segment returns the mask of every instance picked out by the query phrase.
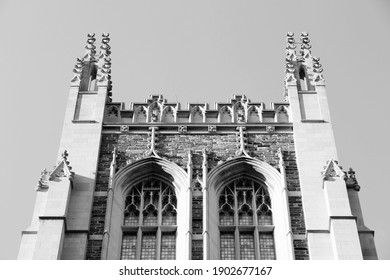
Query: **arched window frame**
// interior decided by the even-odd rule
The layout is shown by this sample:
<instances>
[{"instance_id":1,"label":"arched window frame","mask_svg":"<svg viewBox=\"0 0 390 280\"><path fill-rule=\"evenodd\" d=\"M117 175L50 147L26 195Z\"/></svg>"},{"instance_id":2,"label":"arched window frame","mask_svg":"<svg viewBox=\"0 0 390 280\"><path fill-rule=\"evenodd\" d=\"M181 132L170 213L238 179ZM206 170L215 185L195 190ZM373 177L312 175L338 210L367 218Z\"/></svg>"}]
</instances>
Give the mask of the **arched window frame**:
<instances>
[{"instance_id":1,"label":"arched window frame","mask_svg":"<svg viewBox=\"0 0 390 280\"><path fill-rule=\"evenodd\" d=\"M273 213L274 239L276 259L294 259L291 225L288 207L287 190L285 180L280 172L268 164L255 158L240 157L225 162L211 170L207 178L207 188L208 192L207 199L207 210L209 214L205 223L208 230L207 242L205 245L207 254L204 259L220 259L220 238L218 220L219 222L218 205L219 195L228 182L240 176L247 176L261 183L266 187L271 199Z\"/></svg>"},{"instance_id":2,"label":"arched window frame","mask_svg":"<svg viewBox=\"0 0 390 280\"><path fill-rule=\"evenodd\" d=\"M84 67L80 84L80 91L97 91L97 79L98 65L94 62L89 62L88 66Z\"/></svg>"},{"instance_id":3,"label":"arched window frame","mask_svg":"<svg viewBox=\"0 0 390 280\"><path fill-rule=\"evenodd\" d=\"M176 254L177 206L177 198L173 186L167 181L153 176L142 180L132 185L127 193L124 197L124 222L122 227L123 233L121 255L121 259L134 259L138 260L147 259L155 259L159 260L166 259L176 259ZM174 215L174 223L164 220L164 211ZM152 220L147 221L148 213L155 212L156 218L155 222ZM149 244L149 249L144 246L146 242L144 238L149 235L153 244ZM133 217L131 213L136 214L137 222L133 219L127 217ZM132 242L129 247L129 241Z\"/></svg>"},{"instance_id":4,"label":"arched window frame","mask_svg":"<svg viewBox=\"0 0 390 280\"><path fill-rule=\"evenodd\" d=\"M177 246L175 255L177 260L188 260L190 255L190 246L188 240L188 233L190 230L190 221L188 218L190 214L190 198L185 190L188 182L188 174L176 164L161 158L151 156L142 159L128 165L117 172L113 179L112 188L108 189L107 208L105 222L105 231L103 235L102 255L102 259L117 260L121 258L121 249L122 245L125 198L133 185L147 178L154 177L169 182L175 192L177 199L177 218L176 241Z\"/></svg>"},{"instance_id":5,"label":"arched window frame","mask_svg":"<svg viewBox=\"0 0 390 280\"><path fill-rule=\"evenodd\" d=\"M307 72L305 67L301 65L299 68L298 75L299 86L299 90L303 91L307 91L309 87L308 81Z\"/></svg>"},{"instance_id":6,"label":"arched window frame","mask_svg":"<svg viewBox=\"0 0 390 280\"><path fill-rule=\"evenodd\" d=\"M274 226L272 222L272 216L271 201L266 186L262 183L251 177L247 176L239 176L226 184L221 190L219 194L219 223L220 243L219 250L221 259L275 259L275 255L274 240L273 236ZM224 251L222 237L223 235L233 237L234 243L234 255L231 247ZM232 221L225 223L221 214L226 211L222 208L226 206L226 210L233 212ZM265 236L272 236L267 248L264 248L264 241ZM229 200L228 196L230 196L231 205L227 206ZM248 250L243 250L242 247L247 247L249 246Z\"/></svg>"}]
</instances>

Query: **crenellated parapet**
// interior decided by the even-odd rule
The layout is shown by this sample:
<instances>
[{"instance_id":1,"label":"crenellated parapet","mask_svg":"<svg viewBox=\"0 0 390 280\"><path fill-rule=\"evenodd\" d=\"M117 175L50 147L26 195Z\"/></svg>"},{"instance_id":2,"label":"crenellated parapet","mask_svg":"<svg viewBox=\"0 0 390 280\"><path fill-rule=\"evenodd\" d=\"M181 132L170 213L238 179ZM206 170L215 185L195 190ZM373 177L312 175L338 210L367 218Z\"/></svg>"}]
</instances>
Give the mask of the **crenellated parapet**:
<instances>
[{"instance_id":1,"label":"crenellated parapet","mask_svg":"<svg viewBox=\"0 0 390 280\"><path fill-rule=\"evenodd\" d=\"M160 95L152 95L142 103L132 103L129 110L124 109L124 103L111 103L106 105L105 122L107 124L113 123L142 124L156 123L167 124L192 124L196 125L203 124L245 124L268 123L290 123L289 103L282 103L272 103L270 109L266 108L263 103L253 103L244 95L235 95L225 103L216 103L214 109L210 109L208 103L189 103L186 109L181 109L180 103L170 103ZM215 128L210 128L210 132L215 132Z\"/></svg>"}]
</instances>

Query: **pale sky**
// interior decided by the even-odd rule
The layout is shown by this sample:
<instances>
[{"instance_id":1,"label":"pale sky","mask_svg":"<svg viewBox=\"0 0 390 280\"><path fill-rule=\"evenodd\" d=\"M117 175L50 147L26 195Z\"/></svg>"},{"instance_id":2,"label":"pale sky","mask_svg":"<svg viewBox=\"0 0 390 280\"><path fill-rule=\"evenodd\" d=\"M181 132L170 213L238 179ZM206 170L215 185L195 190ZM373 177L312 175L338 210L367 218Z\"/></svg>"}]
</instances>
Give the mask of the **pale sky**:
<instances>
[{"instance_id":1,"label":"pale sky","mask_svg":"<svg viewBox=\"0 0 390 280\"><path fill-rule=\"evenodd\" d=\"M77 57L83 55L87 32L95 32L100 43L101 32L111 33L113 100L127 103L143 101L150 94L163 94L168 101L179 101L184 108L187 102L209 102L211 108L215 102L224 102L234 94L244 94L253 102L282 102L286 31L294 32L297 40L301 31L309 31L313 55L321 58L340 164L346 169L354 167L361 189L359 193L366 225L375 231L375 240L380 259L390 259L390 220L387 216L390 211L390 187L387 179L390 137L387 108L390 98L389 82L390 72L390 0L315 1L206 0L188 1L180 0L150 1L74 1L36 1L0 0L1 108L0 113L1 129L0 146L3 151L0 172L2 178L0 212L0 259L16 259L22 231L29 226L35 200L35 188L42 169L50 169L55 165L72 72Z\"/></svg>"}]
</instances>

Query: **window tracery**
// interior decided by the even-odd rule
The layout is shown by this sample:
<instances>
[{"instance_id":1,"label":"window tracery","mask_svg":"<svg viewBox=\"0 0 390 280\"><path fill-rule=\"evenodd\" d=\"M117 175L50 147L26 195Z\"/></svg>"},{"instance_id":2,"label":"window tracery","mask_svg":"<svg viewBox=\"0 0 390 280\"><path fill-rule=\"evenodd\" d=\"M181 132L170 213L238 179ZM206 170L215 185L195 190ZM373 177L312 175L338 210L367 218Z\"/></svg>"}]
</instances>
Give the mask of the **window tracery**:
<instances>
[{"instance_id":1,"label":"window tracery","mask_svg":"<svg viewBox=\"0 0 390 280\"><path fill-rule=\"evenodd\" d=\"M175 259L176 245L176 233L177 199L174 191L171 185L159 179L154 178L143 180L132 187L125 200L121 259Z\"/></svg>"},{"instance_id":2,"label":"window tracery","mask_svg":"<svg viewBox=\"0 0 390 280\"><path fill-rule=\"evenodd\" d=\"M219 196L219 221L220 243L220 259L275 259L271 199L265 186L251 179L241 177L225 185Z\"/></svg>"}]
</instances>

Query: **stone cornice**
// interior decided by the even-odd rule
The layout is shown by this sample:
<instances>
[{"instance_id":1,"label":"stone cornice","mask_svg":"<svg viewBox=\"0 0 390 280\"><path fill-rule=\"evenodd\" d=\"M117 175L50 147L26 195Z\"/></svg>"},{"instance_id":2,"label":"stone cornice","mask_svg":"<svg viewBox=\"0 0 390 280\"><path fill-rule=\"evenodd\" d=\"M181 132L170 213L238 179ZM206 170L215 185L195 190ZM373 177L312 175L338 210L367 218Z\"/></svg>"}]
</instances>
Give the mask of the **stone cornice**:
<instances>
[{"instance_id":1,"label":"stone cornice","mask_svg":"<svg viewBox=\"0 0 390 280\"><path fill-rule=\"evenodd\" d=\"M235 123L228 124L210 123L180 123L172 124L154 123L153 125L159 127L159 134L232 134L237 133L236 127L239 126ZM246 123L241 124L246 127L246 133L260 133L268 134L277 133L287 133L289 134L293 133L293 127L292 123L252 123L254 124ZM152 125L148 123L140 124L110 124L104 123L102 133L115 133L140 134L149 133L149 127Z\"/></svg>"}]
</instances>

